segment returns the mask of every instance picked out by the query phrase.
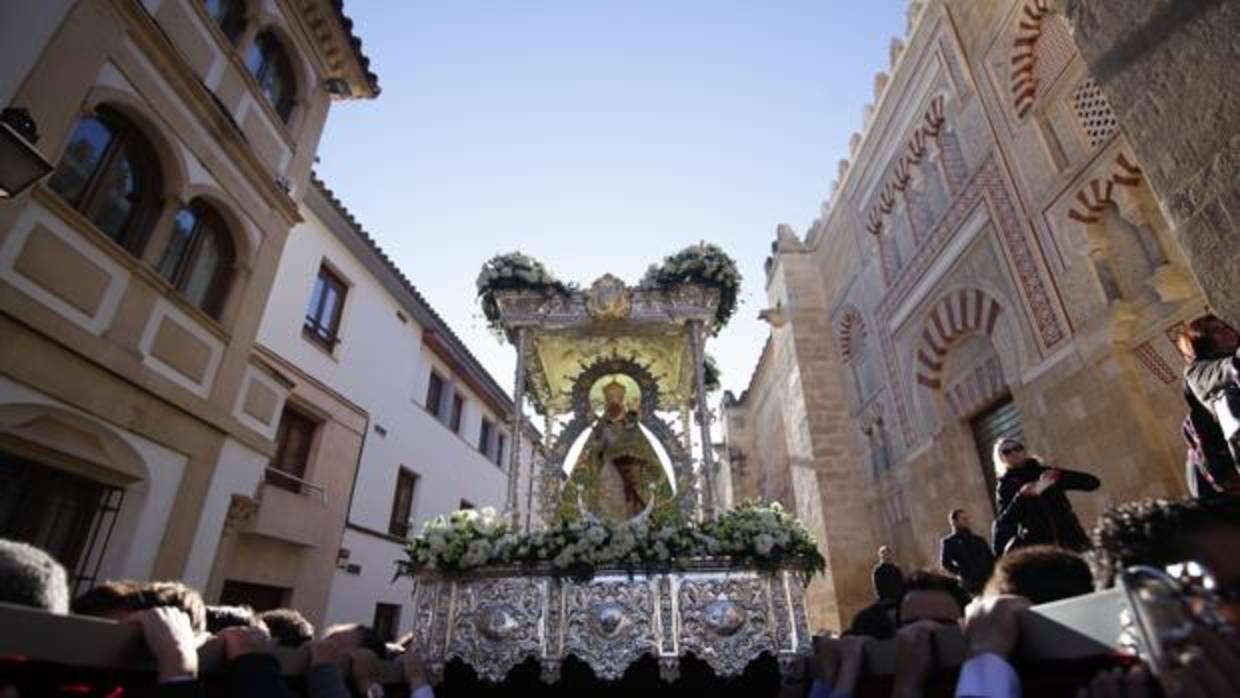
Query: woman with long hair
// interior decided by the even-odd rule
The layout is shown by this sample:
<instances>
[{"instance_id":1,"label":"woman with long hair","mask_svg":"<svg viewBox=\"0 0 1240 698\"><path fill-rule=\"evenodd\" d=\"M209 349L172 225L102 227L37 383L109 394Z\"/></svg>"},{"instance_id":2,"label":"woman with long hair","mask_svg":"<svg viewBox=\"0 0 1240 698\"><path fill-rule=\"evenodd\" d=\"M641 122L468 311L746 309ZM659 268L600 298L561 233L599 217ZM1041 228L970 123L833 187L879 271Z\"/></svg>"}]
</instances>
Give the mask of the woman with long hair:
<instances>
[{"instance_id":1,"label":"woman with long hair","mask_svg":"<svg viewBox=\"0 0 1240 698\"><path fill-rule=\"evenodd\" d=\"M1088 537L1076 516L1066 495L1067 490L1092 491L1101 485L1098 477L1078 471L1049 467L1028 453L1020 440L1005 437L995 443L992 455L996 474L999 479L996 490L997 513L993 528L992 543L996 557L1009 550L1037 544L1053 545L1076 551L1088 548Z\"/></svg>"}]
</instances>

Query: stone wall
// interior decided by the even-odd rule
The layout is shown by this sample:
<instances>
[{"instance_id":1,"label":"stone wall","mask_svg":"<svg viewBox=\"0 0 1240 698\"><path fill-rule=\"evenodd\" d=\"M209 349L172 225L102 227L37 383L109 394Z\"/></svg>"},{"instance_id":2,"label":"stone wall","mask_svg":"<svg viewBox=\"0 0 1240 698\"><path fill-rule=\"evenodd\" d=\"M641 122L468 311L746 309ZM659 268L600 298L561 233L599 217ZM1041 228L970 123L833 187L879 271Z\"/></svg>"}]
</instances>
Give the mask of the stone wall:
<instances>
[{"instance_id":1,"label":"stone wall","mask_svg":"<svg viewBox=\"0 0 1240 698\"><path fill-rule=\"evenodd\" d=\"M1240 23L1240 4L1225 0L1062 0L1064 12L1073 26L1076 42L1093 76L1114 107L1118 121L1136 150L1164 213L1174 225L1174 235L1188 258L1191 270L1211 306L1234 324L1240 324L1240 284L1236 284L1236 270L1240 268L1240 252L1235 233L1240 220L1240 72L1240 46L1234 34Z\"/></svg>"},{"instance_id":2,"label":"stone wall","mask_svg":"<svg viewBox=\"0 0 1240 698\"><path fill-rule=\"evenodd\" d=\"M869 577L878 544L891 545L904 568L935 568L950 509L964 506L988 532L993 509L988 432L1003 417L1022 431L1032 450L1053 464L1094 473L1105 483L1097 493L1073 495L1074 506L1087 527L1107 505L1136 497L1182 493L1183 449L1177 430L1183 411L1171 333L1203 305L1184 256L1150 186L1140 148L1117 127L1112 108L1072 43L1067 22L1046 0L940 0L910 5L910 32L892 45L890 70L875 81L875 95L821 212L802 238L780 225L766 281L772 336L747 391L728 411L749 469L755 469L759 494L791 506L818 537L831 569L810 592L817 624L841 628L873 597Z\"/></svg>"}]
</instances>

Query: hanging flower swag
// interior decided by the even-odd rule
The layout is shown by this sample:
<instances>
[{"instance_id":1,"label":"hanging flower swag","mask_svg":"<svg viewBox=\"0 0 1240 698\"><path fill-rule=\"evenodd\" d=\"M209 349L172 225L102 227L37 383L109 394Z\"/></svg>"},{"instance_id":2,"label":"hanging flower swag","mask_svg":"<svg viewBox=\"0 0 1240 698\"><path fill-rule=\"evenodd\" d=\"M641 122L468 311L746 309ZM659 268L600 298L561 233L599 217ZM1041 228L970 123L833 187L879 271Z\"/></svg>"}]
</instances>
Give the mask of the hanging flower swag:
<instances>
[{"instance_id":1,"label":"hanging flower swag","mask_svg":"<svg viewBox=\"0 0 1240 698\"><path fill-rule=\"evenodd\" d=\"M428 570L454 576L482 568L520 568L588 581L598 570L618 570L630 572L674 570L692 562L725 560L731 563L765 569L796 567L810 574L825 570L825 562L811 534L777 503L767 505L752 500L726 512L713 521L657 526L641 519L614 524L589 516L572 521L561 521L549 529L525 533L515 531L492 509L456 511L425 522L422 534L407 546L407 559L397 561L397 576L412 576Z\"/></svg>"},{"instance_id":2,"label":"hanging flower swag","mask_svg":"<svg viewBox=\"0 0 1240 698\"><path fill-rule=\"evenodd\" d=\"M717 245L703 242L686 248L649 267L640 283L642 289L669 292L682 285L695 284L716 288L720 293L720 300L711 329L713 335L717 335L736 312L742 277L734 261ZM476 282L477 292L489 329L503 335L498 304L494 295L499 291L517 290L566 295L573 293L578 287L558 280L540 261L520 252L513 252L492 257L484 264Z\"/></svg>"},{"instance_id":3,"label":"hanging flower swag","mask_svg":"<svg viewBox=\"0 0 1240 698\"><path fill-rule=\"evenodd\" d=\"M712 393L718 391L721 387L721 372L716 361L713 356L705 353L703 370L704 386L707 393Z\"/></svg>"},{"instance_id":4,"label":"hanging flower swag","mask_svg":"<svg viewBox=\"0 0 1240 698\"><path fill-rule=\"evenodd\" d=\"M574 286L560 281L539 261L521 252L512 252L494 256L484 264L476 281L477 293L489 328L498 335L503 335L498 304L494 296L497 291L520 290L536 291L548 294L568 295L575 290Z\"/></svg>"},{"instance_id":5,"label":"hanging flower swag","mask_svg":"<svg viewBox=\"0 0 1240 698\"><path fill-rule=\"evenodd\" d=\"M742 277L734 261L717 245L701 241L665 258L660 264L650 266L640 284L642 288L669 291L682 284L697 284L719 289L720 299L711 329L713 335L717 335L736 312Z\"/></svg>"}]
</instances>

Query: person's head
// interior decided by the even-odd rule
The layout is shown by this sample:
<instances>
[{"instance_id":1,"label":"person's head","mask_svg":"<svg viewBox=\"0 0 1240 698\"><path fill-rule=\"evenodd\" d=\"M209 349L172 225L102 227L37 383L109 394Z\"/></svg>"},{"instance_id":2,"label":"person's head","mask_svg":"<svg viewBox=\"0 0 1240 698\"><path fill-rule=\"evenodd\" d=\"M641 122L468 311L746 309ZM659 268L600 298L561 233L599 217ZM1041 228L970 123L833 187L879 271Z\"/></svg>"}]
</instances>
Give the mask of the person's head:
<instances>
[{"instance_id":1,"label":"person's head","mask_svg":"<svg viewBox=\"0 0 1240 698\"><path fill-rule=\"evenodd\" d=\"M251 607L245 606L214 605L206 607L206 623L208 632L214 634L228 627L257 627L261 624Z\"/></svg>"},{"instance_id":2,"label":"person's head","mask_svg":"<svg viewBox=\"0 0 1240 698\"><path fill-rule=\"evenodd\" d=\"M1002 474L1009 468L1023 463L1028 457L1024 444L1020 439L1004 438L995 442L992 453L993 464L996 474Z\"/></svg>"},{"instance_id":3,"label":"person's head","mask_svg":"<svg viewBox=\"0 0 1240 698\"><path fill-rule=\"evenodd\" d=\"M898 600L896 617L898 626L903 626L921 620L929 620L945 624L958 623L963 617L965 608L969 601L969 596L955 578L919 569L905 578L902 592Z\"/></svg>"},{"instance_id":4,"label":"person's head","mask_svg":"<svg viewBox=\"0 0 1240 698\"><path fill-rule=\"evenodd\" d=\"M0 602L33 607L60 614L69 613L69 592L66 573L63 567L44 551L28 544L10 540L0 539Z\"/></svg>"},{"instance_id":5,"label":"person's head","mask_svg":"<svg viewBox=\"0 0 1240 698\"><path fill-rule=\"evenodd\" d=\"M971 518L968 512L961 508L956 508L950 513L949 520L950 524L953 529L960 529L969 530L972 528L971 523Z\"/></svg>"},{"instance_id":6,"label":"person's head","mask_svg":"<svg viewBox=\"0 0 1240 698\"><path fill-rule=\"evenodd\" d=\"M888 546L884 545L879 547L877 552L879 561L883 563L887 563L892 562L893 558L892 552Z\"/></svg>"},{"instance_id":7,"label":"person's head","mask_svg":"<svg viewBox=\"0 0 1240 698\"><path fill-rule=\"evenodd\" d=\"M177 608L185 612L195 633L201 634L206 631L206 612L204 603L198 592L179 582L164 581L150 582L125 581L108 581L94 587L77 598L73 603L74 613L120 620L136 611L165 606Z\"/></svg>"},{"instance_id":8,"label":"person's head","mask_svg":"<svg viewBox=\"0 0 1240 698\"><path fill-rule=\"evenodd\" d=\"M1216 499L1148 499L1120 504L1104 512L1092 534L1094 546L1091 556L1098 588L1107 588L1114 585L1120 572L1129 566L1145 565L1159 567L1190 560L1201 563L1214 575L1224 612L1233 623L1240 623L1240 557L1234 552L1240 549L1240 498L1224 497Z\"/></svg>"},{"instance_id":9,"label":"person's head","mask_svg":"<svg viewBox=\"0 0 1240 698\"><path fill-rule=\"evenodd\" d=\"M603 387L602 391L604 396L605 414L612 419L616 419L625 413L625 399L627 390L623 384L614 379Z\"/></svg>"},{"instance_id":10,"label":"person's head","mask_svg":"<svg viewBox=\"0 0 1240 698\"><path fill-rule=\"evenodd\" d=\"M345 649L367 649L373 652L380 658L385 658L387 654L386 643L370 626L359 624L340 624L328 628L323 634L323 638Z\"/></svg>"},{"instance_id":11,"label":"person's head","mask_svg":"<svg viewBox=\"0 0 1240 698\"><path fill-rule=\"evenodd\" d=\"M281 608L262 612L258 616L266 625L272 637L279 646L294 648L299 647L314 639L314 627L304 616L294 609Z\"/></svg>"},{"instance_id":12,"label":"person's head","mask_svg":"<svg viewBox=\"0 0 1240 698\"><path fill-rule=\"evenodd\" d=\"M997 561L992 575L983 592L985 596L1013 594L1025 597L1036 605L1090 593L1093 589L1093 577L1088 562L1079 554L1057 547L1045 545L1038 545L1019 549L1006 554Z\"/></svg>"},{"instance_id":13,"label":"person's head","mask_svg":"<svg viewBox=\"0 0 1240 698\"><path fill-rule=\"evenodd\" d=\"M1185 360L1190 363L1199 358L1207 358L1235 352L1240 342L1240 333L1215 315L1207 314L1188 322L1179 332L1176 339L1177 348Z\"/></svg>"}]
</instances>

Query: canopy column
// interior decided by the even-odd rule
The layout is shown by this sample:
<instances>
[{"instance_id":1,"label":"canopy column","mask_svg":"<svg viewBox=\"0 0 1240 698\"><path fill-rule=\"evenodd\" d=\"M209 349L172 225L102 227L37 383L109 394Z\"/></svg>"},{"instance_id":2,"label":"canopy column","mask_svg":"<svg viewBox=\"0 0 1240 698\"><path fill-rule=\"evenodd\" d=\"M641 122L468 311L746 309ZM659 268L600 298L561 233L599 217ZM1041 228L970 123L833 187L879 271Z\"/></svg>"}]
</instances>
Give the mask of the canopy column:
<instances>
[{"instance_id":1,"label":"canopy column","mask_svg":"<svg viewBox=\"0 0 1240 698\"><path fill-rule=\"evenodd\" d=\"M524 398L528 341L526 327L516 328L516 340L517 356L513 398L514 405L512 419L511 435L512 445L509 455L507 490L505 506L505 515L509 517L514 529L520 525L520 509L518 499L518 479L524 416Z\"/></svg>"},{"instance_id":2,"label":"canopy column","mask_svg":"<svg viewBox=\"0 0 1240 698\"><path fill-rule=\"evenodd\" d=\"M715 496L713 450L711 443L709 417L706 402L705 375L705 324L700 320L690 320L689 325L689 336L695 368L695 392L697 417L701 431L701 471L698 477L704 488L703 499L704 518L709 520L715 517Z\"/></svg>"}]
</instances>

